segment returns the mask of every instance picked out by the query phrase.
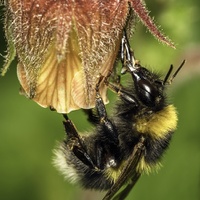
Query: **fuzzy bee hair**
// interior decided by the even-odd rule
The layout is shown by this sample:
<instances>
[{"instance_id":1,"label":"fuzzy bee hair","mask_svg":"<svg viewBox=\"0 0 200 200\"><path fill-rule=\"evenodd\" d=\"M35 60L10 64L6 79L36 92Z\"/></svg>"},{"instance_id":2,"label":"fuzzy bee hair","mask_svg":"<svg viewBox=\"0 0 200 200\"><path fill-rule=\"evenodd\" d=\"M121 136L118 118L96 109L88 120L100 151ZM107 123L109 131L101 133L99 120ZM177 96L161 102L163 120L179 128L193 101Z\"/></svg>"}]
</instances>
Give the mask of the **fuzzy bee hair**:
<instances>
[{"instance_id":1,"label":"fuzzy bee hair","mask_svg":"<svg viewBox=\"0 0 200 200\"><path fill-rule=\"evenodd\" d=\"M121 58L123 66L122 72L130 75L132 79L129 85L123 86L120 83L116 84L110 82L108 78L101 77L96 86L96 106L94 110L87 110L89 120L95 125L95 129L91 133L83 134L78 133L71 120L65 115L64 125L66 133L66 139L55 152L56 157L55 164L68 180L74 183L79 183L83 188L101 190L106 190L108 191L103 200L112 200L110 199L120 200L125 199L143 172L149 173L151 170L158 167L163 154L169 146L169 143L176 128L178 119L176 109L173 105L168 103L166 95L166 87L174 78L185 62L183 62L176 72L169 79L173 66L170 67L169 71L163 80L156 74L141 66L134 58L125 34L123 36L121 51ZM99 90L100 84L105 84L113 91L118 94L119 99L115 106L112 117L108 117L104 103L100 95ZM119 192L123 185L126 185L124 189Z\"/></svg>"}]
</instances>

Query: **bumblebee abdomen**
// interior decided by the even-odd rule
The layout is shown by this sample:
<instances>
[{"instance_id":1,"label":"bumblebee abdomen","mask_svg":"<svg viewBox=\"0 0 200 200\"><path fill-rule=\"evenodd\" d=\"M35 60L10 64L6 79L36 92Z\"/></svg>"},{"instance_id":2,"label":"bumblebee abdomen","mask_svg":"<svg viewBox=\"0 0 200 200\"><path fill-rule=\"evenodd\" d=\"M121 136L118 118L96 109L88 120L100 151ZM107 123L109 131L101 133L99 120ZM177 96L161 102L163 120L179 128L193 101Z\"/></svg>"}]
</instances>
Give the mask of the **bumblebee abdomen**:
<instances>
[{"instance_id":1,"label":"bumblebee abdomen","mask_svg":"<svg viewBox=\"0 0 200 200\"><path fill-rule=\"evenodd\" d=\"M143 171L147 172L151 171L151 169L159 166L159 162L166 149L168 148L172 135L176 128L177 124L177 113L175 107L172 105L168 105L161 109L162 110L156 112L152 112L151 114L144 115L144 114L139 117L138 117L133 125L134 130L135 130L140 134L142 134L145 138L145 154L138 164L138 171Z\"/></svg>"},{"instance_id":2,"label":"bumblebee abdomen","mask_svg":"<svg viewBox=\"0 0 200 200\"><path fill-rule=\"evenodd\" d=\"M55 155L54 164L67 180L74 184L78 184L87 189L108 190L113 184L113 179L109 176L106 175L105 169L92 168L89 166L85 164L75 156L73 152L68 149L66 145L61 145L54 153Z\"/></svg>"},{"instance_id":3,"label":"bumblebee abdomen","mask_svg":"<svg viewBox=\"0 0 200 200\"><path fill-rule=\"evenodd\" d=\"M92 169L87 169L89 170L83 171L82 177L80 181L80 184L85 188L89 189L104 190L108 190L112 186L114 182L112 178L108 177L105 176L105 172L106 171L102 170L97 171Z\"/></svg>"},{"instance_id":4,"label":"bumblebee abdomen","mask_svg":"<svg viewBox=\"0 0 200 200\"><path fill-rule=\"evenodd\" d=\"M150 138L146 140L146 150L145 161L149 163L154 163L158 161L162 156L165 151L169 146L170 141L172 136L172 132L170 132L164 137L166 138L158 139L154 139Z\"/></svg>"}]
</instances>

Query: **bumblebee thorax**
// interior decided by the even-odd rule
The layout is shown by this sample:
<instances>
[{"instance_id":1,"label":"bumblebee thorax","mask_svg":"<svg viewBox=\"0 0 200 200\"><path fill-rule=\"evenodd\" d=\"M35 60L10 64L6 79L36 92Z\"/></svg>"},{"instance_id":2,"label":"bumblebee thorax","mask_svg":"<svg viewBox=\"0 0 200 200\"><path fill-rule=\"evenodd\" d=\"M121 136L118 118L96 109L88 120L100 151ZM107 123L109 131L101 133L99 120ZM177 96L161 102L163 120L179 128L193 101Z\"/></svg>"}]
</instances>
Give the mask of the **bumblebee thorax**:
<instances>
[{"instance_id":1,"label":"bumblebee thorax","mask_svg":"<svg viewBox=\"0 0 200 200\"><path fill-rule=\"evenodd\" d=\"M157 138L157 139L165 137L168 133L175 130L177 125L177 113L175 107L172 105L168 105L161 110L156 112L149 112L145 114L139 114L135 119L135 123L133 124L133 128L137 130L136 131L142 134L146 134L151 136L153 138Z\"/></svg>"}]
</instances>

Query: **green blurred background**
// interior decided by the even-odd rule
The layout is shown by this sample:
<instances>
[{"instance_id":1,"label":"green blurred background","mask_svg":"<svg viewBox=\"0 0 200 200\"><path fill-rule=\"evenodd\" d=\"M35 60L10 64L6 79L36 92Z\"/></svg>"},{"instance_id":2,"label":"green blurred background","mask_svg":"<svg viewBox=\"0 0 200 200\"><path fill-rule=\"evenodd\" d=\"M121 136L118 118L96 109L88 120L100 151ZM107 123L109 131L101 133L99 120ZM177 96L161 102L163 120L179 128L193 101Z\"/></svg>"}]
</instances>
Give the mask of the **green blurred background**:
<instances>
[{"instance_id":1,"label":"green blurred background","mask_svg":"<svg viewBox=\"0 0 200 200\"><path fill-rule=\"evenodd\" d=\"M136 57L141 60L141 64L165 73L172 62L177 67L184 59L188 60L183 69L175 80L169 92L172 100L178 109L179 115L179 120L178 129L175 134L171 145L162 162L163 166L159 172L148 175L143 175L127 199L147 200L170 200L200 200L200 0L148 0L146 2L151 14L162 27L164 31L177 45L177 49L175 50L158 43L146 30L139 22L136 31L132 41L132 47L134 48ZM19 95L19 84L16 74L16 62L13 63L5 77L0 77L0 199L5 200L82 200L102 199L102 193L81 190L78 186L71 185L66 181L63 178L52 165L52 151L56 145L56 141L61 141L64 136L64 130L62 124L62 116L47 109L42 108L32 101L27 99L23 96ZM89 130L90 127L81 111L70 113L70 116L80 131ZM0 52L5 55L6 45L2 28L3 20L1 14ZM108 107L112 106L115 95L110 94L111 103ZM0 56L0 66L2 66L4 57Z\"/></svg>"}]
</instances>

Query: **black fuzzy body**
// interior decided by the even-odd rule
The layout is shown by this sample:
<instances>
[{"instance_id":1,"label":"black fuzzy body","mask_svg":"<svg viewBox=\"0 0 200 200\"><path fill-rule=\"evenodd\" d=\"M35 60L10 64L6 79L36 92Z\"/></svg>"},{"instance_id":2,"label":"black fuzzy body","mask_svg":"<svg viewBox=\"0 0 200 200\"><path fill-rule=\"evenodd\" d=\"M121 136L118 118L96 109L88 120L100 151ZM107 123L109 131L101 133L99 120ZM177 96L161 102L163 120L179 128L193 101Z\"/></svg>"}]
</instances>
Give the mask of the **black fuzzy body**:
<instances>
[{"instance_id":1,"label":"black fuzzy body","mask_svg":"<svg viewBox=\"0 0 200 200\"><path fill-rule=\"evenodd\" d=\"M107 173L109 160L114 159L115 166L110 166L111 170L117 170L124 165L132 153L134 148L138 143L141 137L144 137L144 149L142 157L143 157L146 166L152 168L159 162L163 154L168 147L172 136L173 130L168 132L160 138L154 137L150 134L140 132L135 128L140 118L147 118L152 116L156 113L162 111L163 108L168 106L166 102L164 94L162 94L159 104L152 107L147 106L143 104L137 94L136 88L131 85L120 90L126 91L126 95L131 98L134 97L137 102L137 105L127 100L120 96L114 108L112 117L108 118L109 122L107 125L98 123L93 131L85 135L83 133L80 137L84 149L91 159L94 165L93 167L86 161L79 158L71 149L71 142L74 146L74 138L67 137L62 146L64 152L67 165L72 166L76 172L78 177L78 181L84 188L102 190L107 190L115 183L116 179ZM159 79L156 74L152 74L144 68L143 75L149 79L154 81ZM89 121L95 121L95 123L100 120L98 114L89 115ZM141 172L146 169L134 168L132 174ZM164 87L158 89L163 92ZM101 156L99 157L97 152L101 152ZM111 135L110 132L114 132L114 135ZM108 127L110 123L113 127Z\"/></svg>"}]
</instances>

